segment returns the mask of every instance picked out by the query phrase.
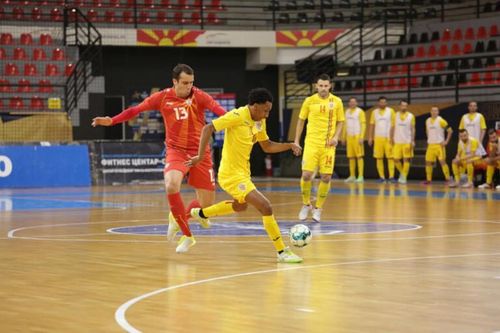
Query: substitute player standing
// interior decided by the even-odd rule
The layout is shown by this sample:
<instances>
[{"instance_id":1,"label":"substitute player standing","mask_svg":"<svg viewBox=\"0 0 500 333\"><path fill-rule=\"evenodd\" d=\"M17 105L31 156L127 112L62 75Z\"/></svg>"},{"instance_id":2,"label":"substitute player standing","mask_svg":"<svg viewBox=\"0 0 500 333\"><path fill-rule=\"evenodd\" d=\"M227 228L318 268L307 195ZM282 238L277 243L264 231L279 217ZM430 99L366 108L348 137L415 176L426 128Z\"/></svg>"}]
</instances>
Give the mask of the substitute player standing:
<instances>
[{"instance_id":1,"label":"substitute player standing","mask_svg":"<svg viewBox=\"0 0 500 333\"><path fill-rule=\"evenodd\" d=\"M500 169L500 139L497 134L495 130L491 128L488 131L488 136L489 140L488 145L488 157L484 160L487 164L486 183L483 184L477 187L483 189L488 189L493 188L493 178L495 169ZM496 190L500 190L500 184L496 186Z\"/></svg>"},{"instance_id":2,"label":"substitute player standing","mask_svg":"<svg viewBox=\"0 0 500 333\"><path fill-rule=\"evenodd\" d=\"M173 87L162 90L150 96L138 105L127 109L112 118L108 117L97 117L93 119L92 126L111 126L131 119L143 111L159 110L163 118L166 131L166 142L167 150L164 177L167 196L171 211L169 217L168 240L173 239L180 227L183 234L176 249L178 253L186 252L195 242L188 225L189 212L192 207L205 207L213 204L215 197L215 182L210 149L207 144L206 150L199 164L194 167L189 167L184 164L192 156L197 154L201 130L205 124L204 110L208 109L219 116L225 114L225 110L208 94L193 86L194 78L194 71L189 65L179 64L172 71ZM186 209L180 194L182 180L189 171L188 184L195 188L198 200L193 200ZM201 226L208 227L210 222L204 219Z\"/></svg>"},{"instance_id":3,"label":"substitute player standing","mask_svg":"<svg viewBox=\"0 0 500 333\"><path fill-rule=\"evenodd\" d=\"M304 126L305 120L308 120L307 130L305 139L302 163L301 190L302 194L303 206L299 213L299 220L306 220L311 209L313 221L319 222L321 218L321 211L330 189L330 183L334 167L336 147L342 132L342 128L345 118L342 100L338 97L330 93L332 86L330 77L326 74L322 74L318 78L316 82L317 93L306 98L301 108L296 128L295 140L295 144L299 145ZM312 179L313 174L318 167L321 179L317 191L317 198L314 209L312 209L310 197L311 197Z\"/></svg>"},{"instance_id":4,"label":"substitute player standing","mask_svg":"<svg viewBox=\"0 0 500 333\"><path fill-rule=\"evenodd\" d=\"M425 161L426 159L426 181L422 184L426 185L430 184L432 180L433 164L437 159L441 165L442 171L447 182L450 182L450 171L446 161L446 148L451 138L453 131L446 121L439 114L439 109L437 106L433 106L430 112L431 116L426 121L426 131L428 147L427 147ZM445 137L445 130L446 132L446 140Z\"/></svg>"},{"instance_id":5,"label":"substitute player standing","mask_svg":"<svg viewBox=\"0 0 500 333\"><path fill-rule=\"evenodd\" d=\"M406 184L410 166L410 159L413 158L413 152L415 144L415 117L408 110L408 103L401 99L399 106L399 110L396 114L395 119L395 124L392 139L393 144L394 142L393 155L395 165L399 172L399 178L398 182L401 184ZM403 160L403 165L401 164L401 160Z\"/></svg>"},{"instance_id":6,"label":"substitute player standing","mask_svg":"<svg viewBox=\"0 0 500 333\"><path fill-rule=\"evenodd\" d=\"M351 182L362 183L364 180L364 142L366 126L366 119L364 110L358 107L356 98L350 97L348 103L348 107L345 112L345 126L343 126L343 137L342 144L347 144L347 156L349 160L349 167L350 175L344 182ZM358 176L356 179L356 162L358 169Z\"/></svg>"},{"instance_id":7,"label":"substitute player standing","mask_svg":"<svg viewBox=\"0 0 500 333\"><path fill-rule=\"evenodd\" d=\"M212 206L201 209L196 207L191 210L191 216L201 220L211 217L229 214L246 209L248 202L262 214L262 218L265 229L273 243L277 252L278 262L297 263L303 260L286 247L282 239L279 227L274 217L271 204L265 196L257 190L251 179L250 168L250 155L255 141L259 143L265 153L279 153L290 149L298 156L301 152L301 147L293 143L277 143L269 140L266 130L266 124L265 120L269 115L272 105L273 98L270 92L263 88L257 88L249 91L248 105L231 111L204 127L201 138L198 155L190 159L188 166L197 165L200 161L199 156L204 156L208 141L215 131L225 130L225 135L221 163L219 168L218 179L219 184L223 190L233 197L233 200L222 201Z\"/></svg>"}]
</instances>

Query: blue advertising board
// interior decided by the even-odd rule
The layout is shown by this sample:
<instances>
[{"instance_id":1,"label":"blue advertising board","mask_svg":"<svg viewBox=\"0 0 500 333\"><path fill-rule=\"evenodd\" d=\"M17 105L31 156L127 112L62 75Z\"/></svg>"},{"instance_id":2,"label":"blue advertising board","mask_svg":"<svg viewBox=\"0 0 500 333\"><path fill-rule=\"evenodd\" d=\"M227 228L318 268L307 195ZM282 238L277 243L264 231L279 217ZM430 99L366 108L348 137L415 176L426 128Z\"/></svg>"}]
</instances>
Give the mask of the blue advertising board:
<instances>
[{"instance_id":1,"label":"blue advertising board","mask_svg":"<svg viewBox=\"0 0 500 333\"><path fill-rule=\"evenodd\" d=\"M0 188L39 187L82 186L90 186L90 167L88 149L87 145L70 145L48 146L25 145L21 146L0 146Z\"/></svg>"}]
</instances>

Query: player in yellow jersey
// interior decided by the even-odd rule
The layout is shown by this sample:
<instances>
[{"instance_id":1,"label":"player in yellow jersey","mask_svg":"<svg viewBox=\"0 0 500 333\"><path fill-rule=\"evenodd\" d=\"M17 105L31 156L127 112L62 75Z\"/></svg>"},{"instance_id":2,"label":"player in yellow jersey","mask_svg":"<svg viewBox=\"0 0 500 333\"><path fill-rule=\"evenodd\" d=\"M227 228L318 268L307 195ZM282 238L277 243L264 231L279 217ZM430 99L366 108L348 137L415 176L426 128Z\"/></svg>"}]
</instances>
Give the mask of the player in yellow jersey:
<instances>
[{"instance_id":1,"label":"player in yellow jersey","mask_svg":"<svg viewBox=\"0 0 500 333\"><path fill-rule=\"evenodd\" d=\"M395 110L387 106L387 99L382 95L378 100L377 108L372 111L370 121L368 143L370 146L374 146L373 151L373 155L376 160L376 166L380 178L380 182L386 182L383 157L387 158L389 174L389 181L395 184L396 180L394 177L395 167L393 157L393 145L391 141L392 133L394 129L395 115Z\"/></svg>"},{"instance_id":2,"label":"player in yellow jersey","mask_svg":"<svg viewBox=\"0 0 500 333\"><path fill-rule=\"evenodd\" d=\"M473 187L473 179L474 165L480 163L485 152L478 140L469 136L468 131L462 128L459 132L459 142L456 156L452 163L452 167L455 179L455 182L449 184L450 187L458 187L460 182L460 174L461 176L460 168L465 168L467 172L467 182L461 186L467 188Z\"/></svg>"},{"instance_id":3,"label":"player in yellow jersey","mask_svg":"<svg viewBox=\"0 0 500 333\"><path fill-rule=\"evenodd\" d=\"M330 77L326 74L322 74L317 78L316 83L317 93L306 98L303 103L300 112L296 128L295 140L295 144L299 145L304 126L306 120L308 120L307 129L304 146L304 152L302 162L301 188L303 205L299 213L299 220L306 220L310 211L312 210L312 219L320 223L322 208L330 189L330 183L334 167L336 147L341 136L344 119L344 110L342 100L338 97L330 93L332 86ZM311 200L312 177L316 169L319 169L320 181L317 192L317 198L314 209L312 209Z\"/></svg>"},{"instance_id":4,"label":"player in yellow jersey","mask_svg":"<svg viewBox=\"0 0 500 333\"><path fill-rule=\"evenodd\" d=\"M446 120L439 116L439 108L436 106L432 106L430 112L431 116L426 121L426 131L428 147L427 147L425 161L426 159L426 181L422 183L426 185L430 184L432 180L433 164L437 159L441 165L444 176L448 183L450 180L450 173L449 168L446 162L446 148L451 138L453 131L449 126ZM446 132L446 140L445 137L445 130Z\"/></svg>"},{"instance_id":5,"label":"player in yellow jersey","mask_svg":"<svg viewBox=\"0 0 500 333\"><path fill-rule=\"evenodd\" d=\"M483 189L488 189L493 188L493 177L496 169L500 169L500 139L498 135L494 129L488 129L488 140L489 138L488 147L488 157L484 160L487 164L486 183L483 184L477 187ZM496 185L496 190L500 190L500 185Z\"/></svg>"},{"instance_id":6,"label":"player in yellow jersey","mask_svg":"<svg viewBox=\"0 0 500 333\"><path fill-rule=\"evenodd\" d=\"M207 150L209 140L215 131L225 130L225 135L222 156L218 176L218 182L222 189L234 198L231 200L226 200L205 208L193 208L190 215L200 221L207 218L223 215L245 210L248 202L262 214L264 226L277 251L278 262L293 263L301 262L302 258L294 254L283 242L279 227L274 217L271 204L265 196L257 190L251 180L250 167L250 155L255 141L259 143L265 153L279 153L290 149L299 156L302 148L294 143L277 143L269 140L266 130L266 120L272 107L272 94L264 88L257 88L250 91L248 99L248 105L231 111L208 124L203 128L197 156L193 157L187 162L188 166L193 166L199 163Z\"/></svg>"},{"instance_id":7,"label":"player in yellow jersey","mask_svg":"<svg viewBox=\"0 0 500 333\"><path fill-rule=\"evenodd\" d=\"M398 182L401 184L406 184L410 166L410 159L413 158L413 152L415 144L415 116L408 111L408 103L401 99L399 106L399 111L396 113L394 129L392 132L393 154L395 165L399 172L399 178ZM401 160L403 160L403 164L401 164Z\"/></svg>"},{"instance_id":8,"label":"player in yellow jersey","mask_svg":"<svg viewBox=\"0 0 500 333\"><path fill-rule=\"evenodd\" d=\"M364 180L364 142L366 126L366 119L364 110L358 107L356 98L350 97L348 103L348 107L345 111L345 123L343 127L342 142L343 146L347 144L347 156L349 160L349 167L350 175L344 182L353 182L362 183ZM356 161L358 168L358 176L356 179Z\"/></svg>"},{"instance_id":9,"label":"player in yellow jersey","mask_svg":"<svg viewBox=\"0 0 500 333\"><path fill-rule=\"evenodd\" d=\"M459 125L459 129L466 129L468 132L470 137L475 138L482 146L487 127L484 116L478 112L477 102L471 101L468 105L468 113L463 115Z\"/></svg>"}]
</instances>

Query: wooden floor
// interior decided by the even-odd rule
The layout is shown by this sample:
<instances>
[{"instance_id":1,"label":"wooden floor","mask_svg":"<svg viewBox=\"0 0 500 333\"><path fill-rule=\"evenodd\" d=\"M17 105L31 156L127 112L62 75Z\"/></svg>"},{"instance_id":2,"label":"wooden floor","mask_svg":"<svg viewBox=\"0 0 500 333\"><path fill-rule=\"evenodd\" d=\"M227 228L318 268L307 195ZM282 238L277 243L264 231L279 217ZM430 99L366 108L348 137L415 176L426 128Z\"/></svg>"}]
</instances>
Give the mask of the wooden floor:
<instances>
[{"instance_id":1,"label":"wooden floor","mask_svg":"<svg viewBox=\"0 0 500 333\"><path fill-rule=\"evenodd\" d=\"M500 332L500 191L449 190L438 184L428 188L415 183L406 186L374 184L349 185L336 181L326 204L321 225L311 225L314 239L309 246L296 251L304 257L304 263L297 265L277 264L272 244L263 233L257 212L251 209L244 214L216 220L210 234L194 225L198 243L186 255L175 254L175 244L166 242L164 234L168 209L161 184L131 186L33 190L0 191L0 332L210 332ZM276 181L259 181L258 186L271 200L283 232L295 223L301 204L298 181ZM194 197L192 191L183 193L185 201ZM217 193L217 199L228 198L222 193Z\"/></svg>"}]
</instances>

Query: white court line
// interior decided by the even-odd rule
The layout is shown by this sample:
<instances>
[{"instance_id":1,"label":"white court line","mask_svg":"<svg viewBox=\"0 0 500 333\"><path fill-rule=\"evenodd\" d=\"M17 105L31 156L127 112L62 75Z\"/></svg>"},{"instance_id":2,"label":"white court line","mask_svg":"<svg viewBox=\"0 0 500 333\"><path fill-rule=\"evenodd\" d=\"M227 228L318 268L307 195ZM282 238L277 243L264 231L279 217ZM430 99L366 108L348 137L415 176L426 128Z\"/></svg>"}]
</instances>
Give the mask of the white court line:
<instances>
[{"instance_id":1,"label":"white court line","mask_svg":"<svg viewBox=\"0 0 500 333\"><path fill-rule=\"evenodd\" d=\"M342 266L364 264L372 264L396 262L419 260L436 259L467 258L465 257L496 256L500 256L500 252L494 253L481 253L471 254L451 255L433 256L381 259L356 261L336 263L312 265L303 265L291 267L257 271L227 275L184 283L156 290L131 299L119 306L115 313L115 320L121 328L130 333L141 333L141 331L131 325L126 318L126 311L135 304L147 298L166 292L177 289L224 280L270 273L294 270L322 268L327 267Z\"/></svg>"}]
</instances>

